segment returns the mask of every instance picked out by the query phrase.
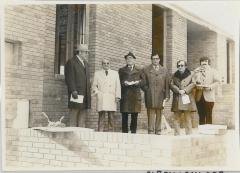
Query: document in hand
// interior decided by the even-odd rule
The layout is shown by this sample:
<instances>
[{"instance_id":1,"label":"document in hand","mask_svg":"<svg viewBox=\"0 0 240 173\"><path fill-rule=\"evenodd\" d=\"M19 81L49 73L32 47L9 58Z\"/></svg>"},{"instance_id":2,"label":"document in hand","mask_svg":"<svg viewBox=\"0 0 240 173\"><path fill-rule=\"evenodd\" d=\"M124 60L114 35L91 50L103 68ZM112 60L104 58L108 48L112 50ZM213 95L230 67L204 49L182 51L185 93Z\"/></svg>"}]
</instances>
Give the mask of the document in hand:
<instances>
[{"instance_id":1,"label":"document in hand","mask_svg":"<svg viewBox=\"0 0 240 173\"><path fill-rule=\"evenodd\" d=\"M185 94L181 96L183 104L189 104L190 103L190 99L188 95L186 94Z\"/></svg>"},{"instance_id":2,"label":"document in hand","mask_svg":"<svg viewBox=\"0 0 240 173\"><path fill-rule=\"evenodd\" d=\"M83 100L84 96L82 95L78 95L78 98L76 99L73 98L71 94L71 96L70 101L73 102L79 103L83 103Z\"/></svg>"}]
</instances>

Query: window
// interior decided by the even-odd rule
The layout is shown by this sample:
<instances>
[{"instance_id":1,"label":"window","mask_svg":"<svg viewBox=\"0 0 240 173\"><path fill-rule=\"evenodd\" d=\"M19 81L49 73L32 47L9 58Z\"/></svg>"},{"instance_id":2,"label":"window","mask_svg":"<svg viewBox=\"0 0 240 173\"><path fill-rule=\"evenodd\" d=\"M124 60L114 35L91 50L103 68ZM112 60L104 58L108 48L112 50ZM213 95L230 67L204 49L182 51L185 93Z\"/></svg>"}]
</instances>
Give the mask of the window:
<instances>
[{"instance_id":1,"label":"window","mask_svg":"<svg viewBox=\"0 0 240 173\"><path fill-rule=\"evenodd\" d=\"M73 55L74 48L79 44L88 44L88 35L87 37L88 29L88 19L87 15L88 13L87 6L82 4L78 4L76 5L57 5L56 18L56 40L55 51L56 49L55 56L55 73L60 74L64 74L64 66L67 60L71 58Z\"/></svg>"},{"instance_id":2,"label":"window","mask_svg":"<svg viewBox=\"0 0 240 173\"><path fill-rule=\"evenodd\" d=\"M21 61L21 55L20 57L21 49L20 42L8 41L6 41L5 44L5 53L6 65L20 65Z\"/></svg>"}]
</instances>

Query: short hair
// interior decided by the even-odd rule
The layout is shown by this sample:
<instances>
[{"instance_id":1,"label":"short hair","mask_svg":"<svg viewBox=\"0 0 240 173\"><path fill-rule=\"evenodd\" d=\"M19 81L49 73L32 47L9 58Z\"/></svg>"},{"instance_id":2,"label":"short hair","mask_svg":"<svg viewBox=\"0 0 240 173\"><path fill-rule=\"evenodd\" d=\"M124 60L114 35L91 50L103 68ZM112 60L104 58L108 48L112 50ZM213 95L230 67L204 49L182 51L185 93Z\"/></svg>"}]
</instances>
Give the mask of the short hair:
<instances>
[{"instance_id":1,"label":"short hair","mask_svg":"<svg viewBox=\"0 0 240 173\"><path fill-rule=\"evenodd\" d=\"M205 56L204 56L200 58L200 65L202 61L204 61L208 60L208 64L210 64L211 61L209 57Z\"/></svg>"},{"instance_id":2,"label":"short hair","mask_svg":"<svg viewBox=\"0 0 240 173\"><path fill-rule=\"evenodd\" d=\"M184 65L187 66L187 62L184 60L178 60L177 62L177 66L180 62L184 62Z\"/></svg>"},{"instance_id":3,"label":"short hair","mask_svg":"<svg viewBox=\"0 0 240 173\"><path fill-rule=\"evenodd\" d=\"M154 56L158 55L158 56L160 60L160 57L158 53L157 52L153 52L151 55L151 60L153 57Z\"/></svg>"}]
</instances>

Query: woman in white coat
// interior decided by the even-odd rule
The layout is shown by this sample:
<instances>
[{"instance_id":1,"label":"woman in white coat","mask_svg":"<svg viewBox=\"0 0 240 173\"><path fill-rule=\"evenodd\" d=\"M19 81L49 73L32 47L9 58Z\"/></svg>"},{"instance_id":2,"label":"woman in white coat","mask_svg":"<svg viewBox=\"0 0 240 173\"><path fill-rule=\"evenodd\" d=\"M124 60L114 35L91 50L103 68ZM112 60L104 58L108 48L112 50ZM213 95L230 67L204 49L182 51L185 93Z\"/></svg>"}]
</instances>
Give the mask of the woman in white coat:
<instances>
[{"instance_id":1,"label":"woman in white coat","mask_svg":"<svg viewBox=\"0 0 240 173\"><path fill-rule=\"evenodd\" d=\"M98 131L104 131L104 123L105 115L107 112L108 116L108 130L109 132L110 128L114 131L114 113L117 109L117 102L120 100L121 96L121 89L119 77L118 72L110 69L110 64L109 60L103 58L102 63L102 70L96 71L94 75L94 78L92 88L92 92L97 98L96 107L99 114L98 127Z\"/></svg>"}]
</instances>

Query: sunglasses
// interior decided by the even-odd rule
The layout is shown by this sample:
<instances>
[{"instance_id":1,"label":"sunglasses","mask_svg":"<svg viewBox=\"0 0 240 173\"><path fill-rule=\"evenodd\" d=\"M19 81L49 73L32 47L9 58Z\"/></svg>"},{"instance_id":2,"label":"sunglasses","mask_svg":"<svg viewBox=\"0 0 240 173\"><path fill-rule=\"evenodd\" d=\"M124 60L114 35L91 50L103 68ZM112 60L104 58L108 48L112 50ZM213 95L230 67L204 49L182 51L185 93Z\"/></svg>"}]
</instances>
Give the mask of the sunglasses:
<instances>
[{"instance_id":1,"label":"sunglasses","mask_svg":"<svg viewBox=\"0 0 240 173\"><path fill-rule=\"evenodd\" d=\"M180 64L181 65L177 65L177 67L184 67L184 65Z\"/></svg>"}]
</instances>

